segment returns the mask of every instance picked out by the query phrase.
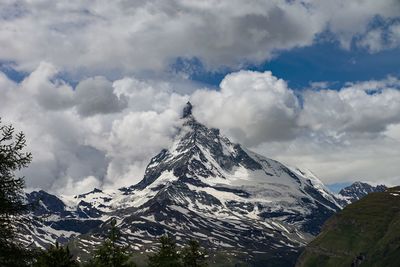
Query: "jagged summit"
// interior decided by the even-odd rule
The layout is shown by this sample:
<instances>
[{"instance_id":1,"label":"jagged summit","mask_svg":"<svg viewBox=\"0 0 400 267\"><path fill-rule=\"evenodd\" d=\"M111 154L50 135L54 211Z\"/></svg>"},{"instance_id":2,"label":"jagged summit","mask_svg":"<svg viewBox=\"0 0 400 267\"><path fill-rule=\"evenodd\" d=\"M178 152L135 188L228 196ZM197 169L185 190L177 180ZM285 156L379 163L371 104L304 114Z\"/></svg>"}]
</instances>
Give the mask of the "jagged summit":
<instances>
[{"instance_id":1,"label":"jagged summit","mask_svg":"<svg viewBox=\"0 0 400 267\"><path fill-rule=\"evenodd\" d=\"M288 223L302 225L303 230L313 234L317 233L323 220L340 208L334 197L311 172L288 167L274 160L266 158L232 142L217 129L210 128L198 122L191 114L192 105L188 102L183 112L185 117L190 119L184 121L181 129L172 146L168 149L163 149L159 154L152 158L145 171L144 178L136 185L131 187L127 194L133 194L146 191L155 196L162 193L164 199L166 193L175 205L190 206L190 201L201 204L202 208L194 206L193 209L203 212L205 206L212 206L216 213L226 214L265 218L274 218ZM318 214L321 210L325 210L322 216Z\"/></svg>"},{"instance_id":2,"label":"jagged summit","mask_svg":"<svg viewBox=\"0 0 400 267\"><path fill-rule=\"evenodd\" d=\"M186 118L190 116L191 114L192 116L192 108L193 108L192 104L188 101L183 109L182 118Z\"/></svg>"}]
</instances>

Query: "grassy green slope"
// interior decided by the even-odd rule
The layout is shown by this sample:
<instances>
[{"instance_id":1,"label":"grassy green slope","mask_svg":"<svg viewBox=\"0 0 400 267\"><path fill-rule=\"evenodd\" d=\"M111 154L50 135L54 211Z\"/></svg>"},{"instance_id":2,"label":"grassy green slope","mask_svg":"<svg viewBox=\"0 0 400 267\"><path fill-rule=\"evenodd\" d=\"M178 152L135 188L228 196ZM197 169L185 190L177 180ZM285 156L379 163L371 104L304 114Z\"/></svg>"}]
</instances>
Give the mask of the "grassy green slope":
<instances>
[{"instance_id":1,"label":"grassy green slope","mask_svg":"<svg viewBox=\"0 0 400 267\"><path fill-rule=\"evenodd\" d=\"M323 267L327 266L338 267L343 266L350 267L357 258L361 259L356 266L367 267L372 266L381 267L400 266L400 186L381 193L372 193L360 200L348 206L340 212L335 215L326 222L320 235L307 246L305 250L299 258L296 266L301 267Z\"/></svg>"}]
</instances>

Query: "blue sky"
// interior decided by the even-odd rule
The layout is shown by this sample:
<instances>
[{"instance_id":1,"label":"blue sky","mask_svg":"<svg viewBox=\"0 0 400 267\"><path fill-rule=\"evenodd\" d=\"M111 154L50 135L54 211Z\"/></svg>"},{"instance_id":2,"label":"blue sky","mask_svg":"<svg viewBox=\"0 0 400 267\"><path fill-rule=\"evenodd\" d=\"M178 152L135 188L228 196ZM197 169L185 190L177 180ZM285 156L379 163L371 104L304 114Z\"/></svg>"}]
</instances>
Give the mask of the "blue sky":
<instances>
[{"instance_id":1,"label":"blue sky","mask_svg":"<svg viewBox=\"0 0 400 267\"><path fill-rule=\"evenodd\" d=\"M338 89L348 82L353 82L385 79L388 75L400 77L400 48L395 48L381 51L373 54L364 48L353 47L350 49L344 49L336 42L330 42L326 41L317 43L313 45L301 48L296 48L289 51L281 51L273 58L264 62L263 64L247 66L241 69L260 71L271 71L276 77L286 80L292 89L299 90L310 87L310 83L315 82L327 82L330 89ZM213 86L218 86L224 77L229 73L235 71L228 68L218 71L207 71L199 59L194 59L185 61L185 69L189 64L193 73L188 74L191 80ZM0 64L0 70L13 80L19 82L29 74L26 72L15 70L9 62ZM183 71L182 58L171 65L171 71ZM76 80L66 80L72 84L76 84Z\"/></svg>"},{"instance_id":2,"label":"blue sky","mask_svg":"<svg viewBox=\"0 0 400 267\"><path fill-rule=\"evenodd\" d=\"M276 76L288 82L289 86L293 89L301 89L310 87L310 83L315 82L329 82L329 89L338 89L348 82L352 82L372 80L380 80L385 78L389 75L399 77L400 75L400 48L395 48L382 51L373 54L364 48L353 47L350 49L344 49L336 42L331 42L325 41L306 47L293 49L289 51L282 51L272 59L266 61L262 64L254 66L248 66L243 69L258 71L271 71ZM229 69L219 71L207 72L204 68L199 60L186 61L194 71L190 76L192 80L215 86L216 87L227 74L233 71ZM183 68L181 63L178 61L173 66L174 71L178 71Z\"/></svg>"},{"instance_id":3,"label":"blue sky","mask_svg":"<svg viewBox=\"0 0 400 267\"><path fill-rule=\"evenodd\" d=\"M8 62L1 62L0 60L0 71L4 73L10 79L14 81L19 82L23 80L28 74L28 73L16 70L12 67L12 63Z\"/></svg>"},{"instance_id":4,"label":"blue sky","mask_svg":"<svg viewBox=\"0 0 400 267\"><path fill-rule=\"evenodd\" d=\"M335 193L339 193L340 190L352 184L349 182L345 182L347 183L335 183L327 185L328 189Z\"/></svg>"},{"instance_id":5,"label":"blue sky","mask_svg":"<svg viewBox=\"0 0 400 267\"><path fill-rule=\"evenodd\" d=\"M258 69L263 70L270 69L275 75L288 81L291 88L298 88L307 87L310 82L328 82L333 84L336 88L344 83L367 80L379 80L384 78L388 75L400 76L400 49L394 49L372 54L364 49L358 49L344 50L334 43L323 43L305 48L295 49L289 52L283 53L275 59L265 64Z\"/></svg>"}]
</instances>

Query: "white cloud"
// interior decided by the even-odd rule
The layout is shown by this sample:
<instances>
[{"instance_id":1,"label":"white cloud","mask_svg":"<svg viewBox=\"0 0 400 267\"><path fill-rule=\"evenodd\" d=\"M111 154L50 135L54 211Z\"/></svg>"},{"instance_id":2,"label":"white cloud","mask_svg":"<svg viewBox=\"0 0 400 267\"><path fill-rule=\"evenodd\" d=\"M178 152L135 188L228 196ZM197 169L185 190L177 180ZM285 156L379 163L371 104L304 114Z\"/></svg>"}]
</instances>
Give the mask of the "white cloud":
<instances>
[{"instance_id":1,"label":"white cloud","mask_svg":"<svg viewBox=\"0 0 400 267\"><path fill-rule=\"evenodd\" d=\"M350 181L356 179L368 180L377 182L400 183L397 164L400 159L398 148L400 144L400 89L400 81L393 76L383 80L349 83L339 91L325 89L303 91L300 101L284 81L273 76L271 72L261 72L242 71L226 75L218 90L199 88L192 84L187 91L174 90L175 82L138 80L134 76L113 81L98 77L90 78L73 88L58 78L57 70L49 64L43 63L21 82L16 84L0 74L0 113L4 121L13 123L16 128L25 132L28 139L29 150L33 152L34 160L28 169L24 170L28 187L41 188L55 192L77 192L77 188L86 189L90 187L116 187L134 184L142 178L143 172L151 157L170 145L180 123L181 109L189 98L194 105L194 115L202 122L211 127L217 127L230 137L269 157L311 169L326 182ZM110 109L109 106L118 107L122 98L124 108ZM79 110L80 105L87 107L92 113ZM52 95L51 99L45 98L45 94ZM100 92L98 100L92 100Z\"/></svg>"},{"instance_id":2,"label":"white cloud","mask_svg":"<svg viewBox=\"0 0 400 267\"><path fill-rule=\"evenodd\" d=\"M20 83L14 83L1 72L0 79L0 115L5 123L12 123L17 129L25 132L28 140L29 150L35 155L29 168L23 171L27 181L27 187L40 188L59 192L64 187L72 193L85 177L95 177L97 186L116 187L134 184L140 179L148 160L163 148L168 146L176 129L181 110L188 97L174 92L172 85L167 82L144 82L131 77L112 82L102 77L87 78L73 88L60 79L56 68L47 63L42 63Z\"/></svg>"},{"instance_id":3,"label":"white cloud","mask_svg":"<svg viewBox=\"0 0 400 267\"><path fill-rule=\"evenodd\" d=\"M365 181L372 181L376 183L382 183L393 186L400 184L400 178L397 163L400 159L398 149L400 142L384 136L377 138L356 138L356 137L339 140L332 140L325 137L320 137L319 134L310 134L285 143L266 143L254 149L259 152L273 158L292 165L310 169L326 183L346 182L350 182L358 180Z\"/></svg>"},{"instance_id":4,"label":"white cloud","mask_svg":"<svg viewBox=\"0 0 400 267\"><path fill-rule=\"evenodd\" d=\"M313 4L316 15L320 17L320 21L326 21L328 29L334 34L344 48L350 49L353 41L368 31L373 20L379 17L384 20L388 20L393 18L397 18L400 11L400 3L396 0L386 0L382 1L364 0L349 1L343 0L330 1L309 1Z\"/></svg>"},{"instance_id":5,"label":"white cloud","mask_svg":"<svg viewBox=\"0 0 400 267\"><path fill-rule=\"evenodd\" d=\"M38 104L47 109L54 109L54 110L67 108L73 106L73 101L72 94L73 96L72 88L67 84L60 80L51 81L57 73L58 71L55 66L49 63L45 62L41 62L37 68L22 82L21 87L21 93L29 94L36 98Z\"/></svg>"},{"instance_id":6,"label":"white cloud","mask_svg":"<svg viewBox=\"0 0 400 267\"><path fill-rule=\"evenodd\" d=\"M282 140L294 138L297 127L296 122L299 109L299 103L292 90L289 89L286 82L273 76L271 72L266 72L262 73L247 71L241 71L226 76L220 85L221 91L211 91L207 90L197 91L192 97L193 104L196 106L195 113L201 121L205 122L212 127L221 128L229 135L242 142L248 145L256 145L266 141Z\"/></svg>"},{"instance_id":7,"label":"white cloud","mask_svg":"<svg viewBox=\"0 0 400 267\"><path fill-rule=\"evenodd\" d=\"M393 23L389 25L386 29L384 28L375 28L367 32L357 43L358 46L366 48L369 52L374 53L379 52L383 50L392 49L398 47L400 44L400 24L399 22Z\"/></svg>"},{"instance_id":8,"label":"white cloud","mask_svg":"<svg viewBox=\"0 0 400 267\"><path fill-rule=\"evenodd\" d=\"M15 62L18 68L31 71L43 60L51 62L65 71L79 76L103 74L109 76L133 73L146 70L159 71L165 69L176 57L198 58L204 63L207 69L215 69L224 66L239 68L244 64L263 62L278 51L311 45L318 34L326 30L331 31L344 47L349 48L354 38L367 33L370 22L378 16L388 20L399 16L400 4L395 0L368 0L348 1L344 0L304 1L254 1L250 4L246 1L217 1L177 0L165 2L157 0L145 1L114 1L96 0L88 2L83 1L53 1L49 0L33 1L1 1L0 9L0 60ZM393 31L393 37L398 36L397 31Z\"/></svg>"},{"instance_id":9,"label":"white cloud","mask_svg":"<svg viewBox=\"0 0 400 267\"><path fill-rule=\"evenodd\" d=\"M312 90L306 91L302 94L303 106L300 112L297 123L301 129L295 138L287 142L275 142L262 144L255 149L285 162L311 169L325 181L329 183L359 180L370 181L395 185L400 183L400 178L396 164L400 157L397 149L400 145L399 132L400 119L398 115L400 111L400 81L393 77L379 81L369 81L349 84L338 91L329 89L316 91Z\"/></svg>"},{"instance_id":10,"label":"white cloud","mask_svg":"<svg viewBox=\"0 0 400 267\"><path fill-rule=\"evenodd\" d=\"M195 107L194 113L208 125L221 128L225 133L264 155L280 160L286 163L311 169L327 183L361 180L391 185L400 184L399 170L396 163L400 158L398 151L400 143L399 127L400 123L400 82L395 76L378 81L374 80L348 84L340 90L306 90L301 94L302 106L285 82L276 78L270 73L247 72L243 71L226 76L219 92L211 91L196 91L192 97Z\"/></svg>"},{"instance_id":11,"label":"white cloud","mask_svg":"<svg viewBox=\"0 0 400 267\"><path fill-rule=\"evenodd\" d=\"M97 188L101 187L101 183L96 177L92 176L87 176L89 177L85 177L80 180L76 181L74 181L74 179L70 177L66 177L63 179L57 180L53 185L52 190L56 193L62 195L76 195L85 193L91 191L95 188Z\"/></svg>"},{"instance_id":12,"label":"white cloud","mask_svg":"<svg viewBox=\"0 0 400 267\"><path fill-rule=\"evenodd\" d=\"M168 148L172 143L173 138L179 125L180 112L170 109L168 109L163 112L159 113L152 111L132 112L128 113L120 119L114 120L108 140L109 147L107 155L111 160L107 170L107 183L113 185L115 176L122 180L119 183L127 185L132 184L132 180L137 181L141 180L145 166L149 163L149 159L157 154L164 148Z\"/></svg>"},{"instance_id":13,"label":"white cloud","mask_svg":"<svg viewBox=\"0 0 400 267\"><path fill-rule=\"evenodd\" d=\"M342 134L352 134L356 133L361 134L380 133L386 130L387 126L391 124L400 122L400 104L400 91L398 90L400 83L398 79L390 77L382 81L373 81L350 84L339 91L331 90L310 91L304 92L304 106L299 121L302 126L306 126L316 130L322 129L326 133L330 133L338 136Z\"/></svg>"},{"instance_id":14,"label":"white cloud","mask_svg":"<svg viewBox=\"0 0 400 267\"><path fill-rule=\"evenodd\" d=\"M385 45L384 37L384 33L382 29L375 29L366 33L363 37L363 38L358 41L356 45L367 48L370 52L375 53L373 52L378 52L384 49Z\"/></svg>"}]
</instances>

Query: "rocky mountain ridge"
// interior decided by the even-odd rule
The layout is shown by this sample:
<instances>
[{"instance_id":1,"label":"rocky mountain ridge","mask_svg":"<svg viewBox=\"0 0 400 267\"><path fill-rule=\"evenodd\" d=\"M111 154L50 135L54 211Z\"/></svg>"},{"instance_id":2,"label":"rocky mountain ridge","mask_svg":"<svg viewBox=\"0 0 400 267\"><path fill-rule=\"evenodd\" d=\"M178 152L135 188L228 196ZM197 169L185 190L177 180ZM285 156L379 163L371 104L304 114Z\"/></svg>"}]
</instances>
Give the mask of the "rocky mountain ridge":
<instances>
[{"instance_id":1,"label":"rocky mountain ridge","mask_svg":"<svg viewBox=\"0 0 400 267\"><path fill-rule=\"evenodd\" d=\"M350 185L340 190L337 196L339 202L343 207L354 202L359 200L371 193L376 192L383 192L388 188L384 185L380 185L374 186L364 182L357 181Z\"/></svg>"}]
</instances>

